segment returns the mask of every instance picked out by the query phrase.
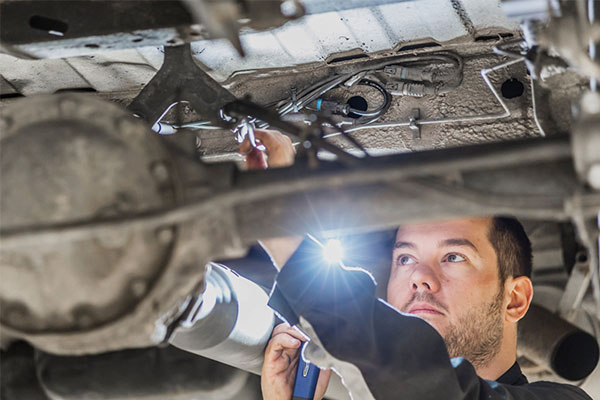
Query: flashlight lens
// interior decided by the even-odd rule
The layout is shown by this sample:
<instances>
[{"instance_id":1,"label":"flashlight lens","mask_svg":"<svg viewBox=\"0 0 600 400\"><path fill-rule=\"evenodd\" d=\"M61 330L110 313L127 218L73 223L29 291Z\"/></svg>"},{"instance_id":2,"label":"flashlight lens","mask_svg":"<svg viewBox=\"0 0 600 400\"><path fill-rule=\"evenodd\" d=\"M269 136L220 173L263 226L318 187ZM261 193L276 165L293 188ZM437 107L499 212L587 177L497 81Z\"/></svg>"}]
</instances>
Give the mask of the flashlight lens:
<instances>
[{"instance_id":1,"label":"flashlight lens","mask_svg":"<svg viewBox=\"0 0 600 400\"><path fill-rule=\"evenodd\" d=\"M326 261L330 264L341 263L343 256L343 249L342 245L340 241L336 239L330 239L325 245L323 249L323 254Z\"/></svg>"}]
</instances>

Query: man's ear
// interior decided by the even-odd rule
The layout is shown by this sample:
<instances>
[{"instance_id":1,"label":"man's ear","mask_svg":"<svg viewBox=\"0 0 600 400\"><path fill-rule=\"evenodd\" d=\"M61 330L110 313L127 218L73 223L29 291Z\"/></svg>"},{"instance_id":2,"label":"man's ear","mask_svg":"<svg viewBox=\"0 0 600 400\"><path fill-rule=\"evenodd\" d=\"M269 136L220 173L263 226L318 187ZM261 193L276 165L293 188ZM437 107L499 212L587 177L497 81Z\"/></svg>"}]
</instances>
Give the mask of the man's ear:
<instances>
[{"instance_id":1,"label":"man's ear","mask_svg":"<svg viewBox=\"0 0 600 400\"><path fill-rule=\"evenodd\" d=\"M519 277L513 277L506 280L506 285L508 300L506 311L506 321L515 323L525 316L529 308L533 294L533 289L531 279L525 276L521 276Z\"/></svg>"}]
</instances>

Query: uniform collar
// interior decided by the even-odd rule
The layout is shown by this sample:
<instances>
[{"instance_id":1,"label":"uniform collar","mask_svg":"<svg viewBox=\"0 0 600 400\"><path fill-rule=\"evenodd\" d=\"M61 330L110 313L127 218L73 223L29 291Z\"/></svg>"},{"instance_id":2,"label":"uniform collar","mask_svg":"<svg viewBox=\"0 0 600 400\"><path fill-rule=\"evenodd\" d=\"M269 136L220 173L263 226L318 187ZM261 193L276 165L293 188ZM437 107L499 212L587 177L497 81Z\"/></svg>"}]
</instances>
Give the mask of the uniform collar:
<instances>
[{"instance_id":1,"label":"uniform collar","mask_svg":"<svg viewBox=\"0 0 600 400\"><path fill-rule=\"evenodd\" d=\"M528 383L527 378L523 374L518 363L516 361L505 373L496 380L499 383L513 385L523 385Z\"/></svg>"}]
</instances>

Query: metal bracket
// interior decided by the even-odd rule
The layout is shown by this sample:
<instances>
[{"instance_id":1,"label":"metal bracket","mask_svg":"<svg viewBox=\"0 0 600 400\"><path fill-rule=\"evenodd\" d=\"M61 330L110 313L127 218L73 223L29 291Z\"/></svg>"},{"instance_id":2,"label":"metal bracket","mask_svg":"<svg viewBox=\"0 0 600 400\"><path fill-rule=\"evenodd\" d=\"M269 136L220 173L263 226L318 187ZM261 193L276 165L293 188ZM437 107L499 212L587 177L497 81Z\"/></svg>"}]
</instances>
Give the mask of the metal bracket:
<instances>
[{"instance_id":1,"label":"metal bracket","mask_svg":"<svg viewBox=\"0 0 600 400\"><path fill-rule=\"evenodd\" d=\"M159 121L166 112L175 104L182 101L188 101L192 108L205 119L225 128L229 128L230 124L219 117L219 110L226 104L233 102L236 98L228 91L221 86L197 65L193 59L190 44L173 47L164 47L165 55L163 65L152 79L131 103L128 108L151 125Z\"/></svg>"},{"instance_id":2,"label":"metal bracket","mask_svg":"<svg viewBox=\"0 0 600 400\"><path fill-rule=\"evenodd\" d=\"M421 139L421 128L418 122L420 118L420 109L418 108L413 108L410 116L409 117L409 127L413 133L413 139Z\"/></svg>"},{"instance_id":3,"label":"metal bracket","mask_svg":"<svg viewBox=\"0 0 600 400\"><path fill-rule=\"evenodd\" d=\"M562 297L559 303L558 312L564 319L572 321L572 317L571 313L575 310L580 307L583 298L589 287L592 276L589 264L590 261L585 252L580 252L577 256L577 261L574 266Z\"/></svg>"}]
</instances>

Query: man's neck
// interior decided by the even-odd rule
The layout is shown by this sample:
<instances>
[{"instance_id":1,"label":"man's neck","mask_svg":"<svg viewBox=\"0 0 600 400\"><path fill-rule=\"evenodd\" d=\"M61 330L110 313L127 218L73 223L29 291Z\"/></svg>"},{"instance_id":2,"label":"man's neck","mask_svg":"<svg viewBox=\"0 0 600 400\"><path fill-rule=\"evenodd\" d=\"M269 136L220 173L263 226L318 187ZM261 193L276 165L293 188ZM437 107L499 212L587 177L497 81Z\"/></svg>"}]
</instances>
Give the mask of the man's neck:
<instances>
[{"instance_id":1,"label":"man's neck","mask_svg":"<svg viewBox=\"0 0 600 400\"><path fill-rule=\"evenodd\" d=\"M479 377L489 380L496 380L502 376L506 371L512 367L516 360L516 333L512 335L505 330L500 350L498 352L485 366L481 367L475 368Z\"/></svg>"}]
</instances>

